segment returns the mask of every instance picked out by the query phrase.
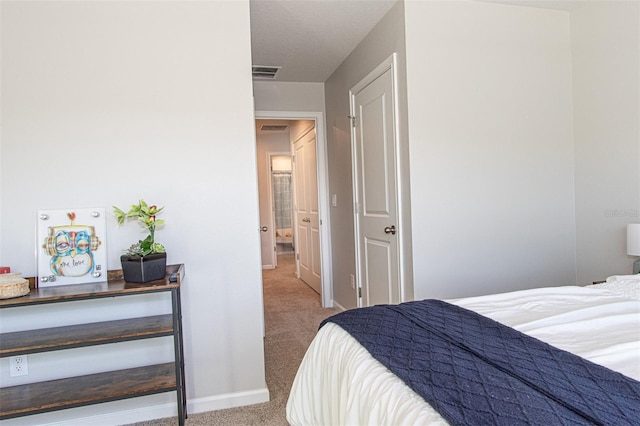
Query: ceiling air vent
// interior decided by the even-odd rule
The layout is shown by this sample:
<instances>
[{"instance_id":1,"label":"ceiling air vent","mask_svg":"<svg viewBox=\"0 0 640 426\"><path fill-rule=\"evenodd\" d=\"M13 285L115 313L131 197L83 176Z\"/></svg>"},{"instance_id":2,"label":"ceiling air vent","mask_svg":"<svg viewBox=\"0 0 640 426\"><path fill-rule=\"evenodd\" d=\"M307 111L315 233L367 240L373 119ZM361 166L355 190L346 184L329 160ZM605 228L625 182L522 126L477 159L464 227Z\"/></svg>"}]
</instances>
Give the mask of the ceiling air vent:
<instances>
[{"instance_id":1,"label":"ceiling air vent","mask_svg":"<svg viewBox=\"0 0 640 426\"><path fill-rule=\"evenodd\" d=\"M281 67L271 66L253 66L252 69L253 78L258 79L274 79L277 73Z\"/></svg>"},{"instance_id":2,"label":"ceiling air vent","mask_svg":"<svg viewBox=\"0 0 640 426\"><path fill-rule=\"evenodd\" d=\"M288 125L265 125L267 124L263 125L260 128L261 131L284 131L288 129Z\"/></svg>"}]
</instances>

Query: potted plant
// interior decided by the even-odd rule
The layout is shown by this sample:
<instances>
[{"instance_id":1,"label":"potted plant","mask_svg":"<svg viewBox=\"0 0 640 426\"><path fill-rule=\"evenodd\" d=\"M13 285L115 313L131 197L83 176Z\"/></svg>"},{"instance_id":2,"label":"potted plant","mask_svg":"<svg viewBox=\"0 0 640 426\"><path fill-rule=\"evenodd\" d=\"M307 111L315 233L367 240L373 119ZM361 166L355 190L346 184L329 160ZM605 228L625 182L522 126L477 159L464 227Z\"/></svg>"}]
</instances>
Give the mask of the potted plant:
<instances>
[{"instance_id":1,"label":"potted plant","mask_svg":"<svg viewBox=\"0 0 640 426\"><path fill-rule=\"evenodd\" d=\"M150 206L143 200L139 200L138 204L131 205L129 211L125 212L116 206L113 206L115 215L119 225L130 219L136 219L140 225L144 227L148 232L146 238L131 245L121 257L121 261L124 280L130 282L146 282L164 278L166 273L166 251L162 244L155 242L155 231L156 227L164 224L164 220L155 218L165 207L158 208L155 204Z\"/></svg>"}]
</instances>

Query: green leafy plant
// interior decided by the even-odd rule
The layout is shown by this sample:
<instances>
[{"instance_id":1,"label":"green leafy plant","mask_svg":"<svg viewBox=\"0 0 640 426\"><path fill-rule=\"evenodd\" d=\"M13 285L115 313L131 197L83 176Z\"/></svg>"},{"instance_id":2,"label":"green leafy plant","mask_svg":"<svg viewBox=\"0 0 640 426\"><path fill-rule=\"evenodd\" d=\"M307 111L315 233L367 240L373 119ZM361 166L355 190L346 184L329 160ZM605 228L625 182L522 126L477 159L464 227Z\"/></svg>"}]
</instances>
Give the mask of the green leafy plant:
<instances>
[{"instance_id":1,"label":"green leafy plant","mask_svg":"<svg viewBox=\"0 0 640 426\"><path fill-rule=\"evenodd\" d=\"M129 211L125 212L116 206L113 206L115 215L119 225L121 225L127 220L135 218L141 226L143 226L150 233L146 238L131 245L126 251L127 255L143 257L152 254L165 253L165 249L163 245L155 242L155 230L157 226L163 225L166 221L156 218L156 215L162 211L164 207L159 208L155 205L150 206L143 200L139 200L138 204L131 205Z\"/></svg>"}]
</instances>

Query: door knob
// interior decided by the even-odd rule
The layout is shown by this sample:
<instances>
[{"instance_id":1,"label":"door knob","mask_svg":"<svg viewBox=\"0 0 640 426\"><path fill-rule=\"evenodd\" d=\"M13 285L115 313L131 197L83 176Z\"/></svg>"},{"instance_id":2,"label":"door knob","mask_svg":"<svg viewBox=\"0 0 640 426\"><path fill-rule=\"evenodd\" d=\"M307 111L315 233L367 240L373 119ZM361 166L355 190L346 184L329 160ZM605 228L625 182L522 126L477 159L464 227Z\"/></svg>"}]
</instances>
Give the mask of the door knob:
<instances>
[{"instance_id":1,"label":"door knob","mask_svg":"<svg viewBox=\"0 0 640 426\"><path fill-rule=\"evenodd\" d=\"M396 233L396 229L394 225L390 226L389 228L389 226L384 228L384 232L387 234L390 234L395 235Z\"/></svg>"},{"instance_id":2,"label":"door knob","mask_svg":"<svg viewBox=\"0 0 640 426\"><path fill-rule=\"evenodd\" d=\"M263 227L259 228L259 231L263 232L267 232L268 231L268 227L266 226L261 226Z\"/></svg>"}]
</instances>

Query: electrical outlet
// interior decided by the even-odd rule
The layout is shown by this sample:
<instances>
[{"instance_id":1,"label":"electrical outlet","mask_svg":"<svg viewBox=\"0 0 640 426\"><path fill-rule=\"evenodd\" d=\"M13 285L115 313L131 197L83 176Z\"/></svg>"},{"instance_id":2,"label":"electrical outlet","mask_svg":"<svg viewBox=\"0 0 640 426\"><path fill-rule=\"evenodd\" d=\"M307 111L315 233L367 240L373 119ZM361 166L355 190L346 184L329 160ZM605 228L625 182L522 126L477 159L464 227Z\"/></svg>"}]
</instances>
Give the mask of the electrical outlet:
<instances>
[{"instance_id":1,"label":"electrical outlet","mask_svg":"<svg viewBox=\"0 0 640 426\"><path fill-rule=\"evenodd\" d=\"M19 376L28 375L28 361L26 355L17 355L19 356L14 356L10 358L10 376L13 377Z\"/></svg>"}]
</instances>

